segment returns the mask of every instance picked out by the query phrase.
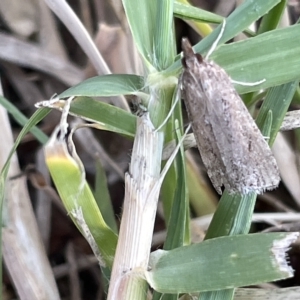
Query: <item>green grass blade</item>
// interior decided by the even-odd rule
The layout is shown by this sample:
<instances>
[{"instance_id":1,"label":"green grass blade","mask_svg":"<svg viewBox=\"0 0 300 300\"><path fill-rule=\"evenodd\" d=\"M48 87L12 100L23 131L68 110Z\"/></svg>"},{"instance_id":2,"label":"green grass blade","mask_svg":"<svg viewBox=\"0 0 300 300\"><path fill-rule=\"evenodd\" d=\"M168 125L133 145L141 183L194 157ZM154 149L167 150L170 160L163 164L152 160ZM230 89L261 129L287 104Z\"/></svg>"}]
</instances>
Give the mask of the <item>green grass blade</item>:
<instances>
[{"instance_id":1,"label":"green grass blade","mask_svg":"<svg viewBox=\"0 0 300 300\"><path fill-rule=\"evenodd\" d=\"M271 30L276 29L279 23L283 13L286 8L287 2L286 0L283 0L281 1L269 11L269 13L264 16L261 21L257 33L260 34Z\"/></svg>"},{"instance_id":2,"label":"green grass blade","mask_svg":"<svg viewBox=\"0 0 300 300\"><path fill-rule=\"evenodd\" d=\"M75 224L89 243L95 255L98 259L101 265L110 268L112 267L113 259L117 242L117 236L106 224L90 189L87 183L83 177L81 163L69 154L67 148L65 140L57 139L57 129L45 147L45 157L48 168L54 183L66 209Z\"/></svg>"},{"instance_id":3,"label":"green grass blade","mask_svg":"<svg viewBox=\"0 0 300 300\"><path fill-rule=\"evenodd\" d=\"M177 175L177 180L174 199L171 210L171 214L169 220L166 239L164 243L164 250L168 250L173 249L179 247L183 245L186 238L186 233L190 231L189 225L190 221L189 214L189 209L188 194L186 182L185 155L183 147L181 147L179 152L176 157ZM170 300L177 299L177 295L163 295L163 299L161 294L155 291L153 295L153 300ZM177 132L177 142L181 139L181 135L178 129ZM175 127L180 128L175 123Z\"/></svg>"},{"instance_id":4,"label":"green grass blade","mask_svg":"<svg viewBox=\"0 0 300 300\"><path fill-rule=\"evenodd\" d=\"M175 195L175 191L174 186L176 186L178 178L177 167L177 160L175 160L168 172L163 183L161 191L161 197L163 205L164 214L166 225L168 224L170 216ZM169 123L169 127L166 133L165 140L167 144L168 141L177 140L175 133L176 133L174 125L176 120L180 121L179 122L179 129L184 127L182 119L182 113L181 102L176 99L179 95L176 88L174 92L173 92L173 96L172 105L176 100L177 104L171 119Z\"/></svg>"},{"instance_id":5,"label":"green grass blade","mask_svg":"<svg viewBox=\"0 0 300 300\"><path fill-rule=\"evenodd\" d=\"M271 128L269 144L272 145L274 142L278 131L281 125L285 115L289 107L299 83L299 80L292 82L275 87L271 88L267 93L266 97L261 108L258 116L256 120L257 123L260 128L264 122L269 111L272 111L272 118L273 120Z\"/></svg>"},{"instance_id":6,"label":"green grass blade","mask_svg":"<svg viewBox=\"0 0 300 300\"><path fill-rule=\"evenodd\" d=\"M198 167L192 161L188 161L186 166L187 170L187 183L188 187L190 204L196 216L202 216L214 213L216 209L217 203L217 196L207 184L204 180L199 171Z\"/></svg>"},{"instance_id":7,"label":"green grass blade","mask_svg":"<svg viewBox=\"0 0 300 300\"><path fill-rule=\"evenodd\" d=\"M266 137L270 137L271 130L273 122L273 114L271 110L269 110L266 117L264 121L263 127L260 129L263 136Z\"/></svg>"},{"instance_id":8,"label":"green grass blade","mask_svg":"<svg viewBox=\"0 0 300 300\"><path fill-rule=\"evenodd\" d=\"M131 138L134 137L136 129L136 116L121 109L112 105L99 101L93 99L88 97L77 97L72 100L69 114L80 117L88 121L96 123L95 127L99 129L106 130L118 133L126 136ZM65 101L61 100L53 105L53 109L54 108L61 110L63 109Z\"/></svg>"},{"instance_id":9,"label":"green grass blade","mask_svg":"<svg viewBox=\"0 0 300 300\"><path fill-rule=\"evenodd\" d=\"M188 207L188 194L186 182L185 156L183 147L182 146L179 152L176 157L177 164L177 182L175 191L175 195L172 207L172 209L169 221L167 235L164 245L164 250L169 250L183 245L185 240L185 235L186 231L185 229L187 224L186 219ZM181 138L179 130L177 130L177 143Z\"/></svg>"},{"instance_id":10,"label":"green grass blade","mask_svg":"<svg viewBox=\"0 0 300 300\"><path fill-rule=\"evenodd\" d=\"M157 1L126 0L122 0L123 4L129 25L136 45L145 62L149 66L154 64L155 59L153 53L154 49L153 38L155 34L157 10Z\"/></svg>"},{"instance_id":11,"label":"green grass blade","mask_svg":"<svg viewBox=\"0 0 300 300\"><path fill-rule=\"evenodd\" d=\"M299 70L300 68L300 42L300 25L295 25L282 29L274 30L246 40L221 46L212 53L211 59L225 69L232 79L245 82L255 82L262 79L266 80L264 83L254 86L235 85L236 90L241 94L251 92L263 88L267 88L290 82L295 80L299 80L300 76ZM180 60L176 63L180 66Z\"/></svg>"},{"instance_id":12,"label":"green grass blade","mask_svg":"<svg viewBox=\"0 0 300 300\"><path fill-rule=\"evenodd\" d=\"M101 164L99 160L97 160L96 163L96 170L95 189L94 196L95 194L95 199L100 210L107 225L116 233L118 232L118 229L116 221L112 204L108 188L106 176L105 171Z\"/></svg>"},{"instance_id":13,"label":"green grass blade","mask_svg":"<svg viewBox=\"0 0 300 300\"><path fill-rule=\"evenodd\" d=\"M163 1L158 1L157 18L156 16L157 24L155 30L154 42L154 46L155 66L158 70L163 70L171 64L174 60L175 54L174 50L175 48L175 44L173 30L173 0L165 0Z\"/></svg>"},{"instance_id":14,"label":"green grass blade","mask_svg":"<svg viewBox=\"0 0 300 300\"><path fill-rule=\"evenodd\" d=\"M225 191L222 196L219 203L218 207L214 215L206 234L205 239L209 239L221 236L229 235L232 232L247 233L250 227L249 222L249 218L251 223L251 219L254 206L256 198L256 194L252 194L244 196L236 195L229 195L227 191ZM241 204L244 208L244 202L246 205L245 209L248 214L244 220L247 221L243 224L240 224L240 222L236 222L236 219L243 219L238 216L238 213L241 213ZM244 225L240 227L236 225ZM244 214L241 215L245 216Z\"/></svg>"},{"instance_id":15,"label":"green grass blade","mask_svg":"<svg viewBox=\"0 0 300 300\"><path fill-rule=\"evenodd\" d=\"M41 144L45 144L48 140L48 136L43 133L40 129L34 126L30 125L29 120L25 115L21 112L9 101L5 98L1 96L0 97L0 105L1 105L11 114L14 119L19 125L24 126L28 124L29 128L31 126L30 130L29 130L36 138ZM44 114L44 118L50 111L49 109L46 115L46 110L44 110L45 116Z\"/></svg>"},{"instance_id":16,"label":"green grass blade","mask_svg":"<svg viewBox=\"0 0 300 300\"><path fill-rule=\"evenodd\" d=\"M240 235L223 237L207 240L201 243L178 248L168 251L159 250L151 254L150 270L146 274L147 280L154 289L163 293L188 293L224 289L228 289L236 287L277 280L292 276L292 270L279 256L284 254L288 249L289 245L297 238L298 233L273 233L269 234L262 234ZM282 249L275 255L276 248L278 251L280 247Z\"/></svg>"},{"instance_id":17,"label":"green grass blade","mask_svg":"<svg viewBox=\"0 0 300 300\"><path fill-rule=\"evenodd\" d=\"M177 1L174 1L174 16L183 19L199 21L216 24L222 23L223 17L205 10L189 5L181 3Z\"/></svg>"},{"instance_id":18,"label":"green grass blade","mask_svg":"<svg viewBox=\"0 0 300 300\"><path fill-rule=\"evenodd\" d=\"M299 80L300 76L299 71L300 67L300 63L299 59L300 55L300 25L296 25L268 32L250 39L228 45L223 45L216 50L211 56L212 59L226 70L232 79L245 82L254 82L263 79L267 80L259 86L248 87L240 85L236 85L236 90L240 93L245 93L257 90L258 88L267 88L290 82L290 81Z\"/></svg>"},{"instance_id":19,"label":"green grass blade","mask_svg":"<svg viewBox=\"0 0 300 300\"><path fill-rule=\"evenodd\" d=\"M247 93L258 90L262 88L267 88L290 82L295 80L299 80L300 76L299 70L300 68L300 42L300 25L295 25L286 28L270 31L255 37L242 41L218 47L211 55L211 59L224 68L232 79L249 83L265 79L265 82L259 85L249 86L235 85L236 90L241 94ZM177 61L175 64L179 70L181 62Z\"/></svg>"},{"instance_id":20,"label":"green grass blade","mask_svg":"<svg viewBox=\"0 0 300 300\"><path fill-rule=\"evenodd\" d=\"M223 35L220 41L220 44L224 43L231 39L241 32L255 21L268 12L273 7L281 1L279 0L268 0L264 1L256 0L249 0L242 3L226 20L226 27ZM209 49L218 36L221 27L219 25L210 35L206 37L198 43L195 47L195 51L204 55ZM178 60L166 70L166 73L170 73L172 74L177 73L181 66L180 60ZM245 57L242 58L245 59Z\"/></svg>"},{"instance_id":21,"label":"green grass blade","mask_svg":"<svg viewBox=\"0 0 300 300\"><path fill-rule=\"evenodd\" d=\"M68 89L62 93L57 97L61 98L65 98L73 96L87 96L94 97L101 96L105 97L121 95L128 95L136 93L144 88L144 81L143 77L135 75L123 74L111 74L109 75L103 75L90 78Z\"/></svg>"},{"instance_id":22,"label":"green grass blade","mask_svg":"<svg viewBox=\"0 0 300 300\"><path fill-rule=\"evenodd\" d=\"M275 6L270 10L268 14L264 15L259 25L258 29L257 34L261 34L268 31L275 29L276 29L280 21L280 19L283 13L286 8L286 1L281 1ZM243 96L245 103L250 103L248 102L255 100L252 98L256 95L252 92Z\"/></svg>"},{"instance_id":23,"label":"green grass blade","mask_svg":"<svg viewBox=\"0 0 300 300\"><path fill-rule=\"evenodd\" d=\"M223 35L220 40L220 44L224 43L232 38L249 26L255 21L264 15L281 0L267 0L265 1L249 0L245 1L232 12L226 19L226 28ZM205 38L200 43L195 46L195 50L198 52L204 53L208 51L210 47L217 37L221 27L221 24L214 32ZM207 45L203 48L203 47L204 45Z\"/></svg>"}]
</instances>

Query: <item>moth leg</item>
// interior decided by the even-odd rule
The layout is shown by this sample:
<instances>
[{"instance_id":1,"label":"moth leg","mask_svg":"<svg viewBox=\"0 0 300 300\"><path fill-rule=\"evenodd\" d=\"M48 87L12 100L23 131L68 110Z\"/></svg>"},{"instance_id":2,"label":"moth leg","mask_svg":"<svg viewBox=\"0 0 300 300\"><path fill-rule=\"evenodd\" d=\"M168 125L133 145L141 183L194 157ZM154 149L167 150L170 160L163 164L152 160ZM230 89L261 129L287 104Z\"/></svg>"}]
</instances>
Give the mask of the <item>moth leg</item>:
<instances>
[{"instance_id":1,"label":"moth leg","mask_svg":"<svg viewBox=\"0 0 300 300\"><path fill-rule=\"evenodd\" d=\"M222 23L222 26L219 34L217 38L212 45L208 52L206 56L206 59L210 58L209 57L216 48L224 32L225 27L226 23L226 19L224 19Z\"/></svg>"},{"instance_id":2,"label":"moth leg","mask_svg":"<svg viewBox=\"0 0 300 300\"><path fill-rule=\"evenodd\" d=\"M259 81L254 82L250 83L252 82L248 82L236 81L231 79L231 82L235 84L246 86L253 86L258 85L266 81L266 79L263 79Z\"/></svg>"}]
</instances>

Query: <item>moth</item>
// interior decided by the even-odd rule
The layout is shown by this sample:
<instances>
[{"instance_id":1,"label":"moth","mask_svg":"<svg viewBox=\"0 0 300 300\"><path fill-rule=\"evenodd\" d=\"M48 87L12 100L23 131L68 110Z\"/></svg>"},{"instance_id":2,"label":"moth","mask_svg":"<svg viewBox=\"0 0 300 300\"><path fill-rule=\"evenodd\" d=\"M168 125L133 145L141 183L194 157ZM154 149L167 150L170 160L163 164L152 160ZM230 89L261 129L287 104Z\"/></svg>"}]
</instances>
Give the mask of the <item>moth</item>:
<instances>
[{"instance_id":1,"label":"moth","mask_svg":"<svg viewBox=\"0 0 300 300\"><path fill-rule=\"evenodd\" d=\"M183 38L182 42L183 58L182 57L183 71L181 80L183 97L201 157L213 186L219 194L223 194L221 189L222 185L231 193L246 194L252 192L259 194L267 190L271 190L278 186L280 179L279 172L276 161L267 143L234 87L227 72L215 63L194 52L187 38Z\"/></svg>"}]
</instances>

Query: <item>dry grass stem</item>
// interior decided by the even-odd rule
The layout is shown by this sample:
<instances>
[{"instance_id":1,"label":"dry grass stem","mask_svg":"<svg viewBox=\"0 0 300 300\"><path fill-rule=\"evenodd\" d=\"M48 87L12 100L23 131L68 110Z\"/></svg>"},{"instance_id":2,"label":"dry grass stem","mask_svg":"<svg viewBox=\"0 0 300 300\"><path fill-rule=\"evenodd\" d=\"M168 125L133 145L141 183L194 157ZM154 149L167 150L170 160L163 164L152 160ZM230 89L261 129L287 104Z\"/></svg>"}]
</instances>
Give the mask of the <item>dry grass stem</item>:
<instances>
[{"instance_id":1,"label":"dry grass stem","mask_svg":"<svg viewBox=\"0 0 300 300\"><path fill-rule=\"evenodd\" d=\"M158 199L159 191L156 187L159 181L160 175L160 167L163 139L162 133L156 132L149 118L148 114L144 114L142 117L138 118L137 131L133 149L130 169L125 178L125 195L123 212L117 248L112 273L108 295L108 299L142 299L146 294L147 285L143 278L143 274L147 269Z\"/></svg>"}]
</instances>

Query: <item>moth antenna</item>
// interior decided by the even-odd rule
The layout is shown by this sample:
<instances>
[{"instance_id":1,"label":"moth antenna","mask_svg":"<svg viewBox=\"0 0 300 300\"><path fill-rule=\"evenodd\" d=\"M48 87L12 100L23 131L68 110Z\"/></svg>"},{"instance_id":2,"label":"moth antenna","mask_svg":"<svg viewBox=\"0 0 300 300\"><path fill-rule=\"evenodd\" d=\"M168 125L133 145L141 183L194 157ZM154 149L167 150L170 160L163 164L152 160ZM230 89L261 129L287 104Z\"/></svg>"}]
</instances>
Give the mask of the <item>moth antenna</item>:
<instances>
[{"instance_id":1,"label":"moth antenna","mask_svg":"<svg viewBox=\"0 0 300 300\"><path fill-rule=\"evenodd\" d=\"M212 45L208 52L206 56L206 59L210 58L209 57L216 48L224 32L226 23L226 19L224 19L222 23L222 26L219 34L217 38Z\"/></svg>"},{"instance_id":2,"label":"moth antenna","mask_svg":"<svg viewBox=\"0 0 300 300\"><path fill-rule=\"evenodd\" d=\"M255 86L261 84L267 80L265 79L264 79L254 82L245 82L233 80L231 78L231 81L232 83L244 86Z\"/></svg>"}]
</instances>

